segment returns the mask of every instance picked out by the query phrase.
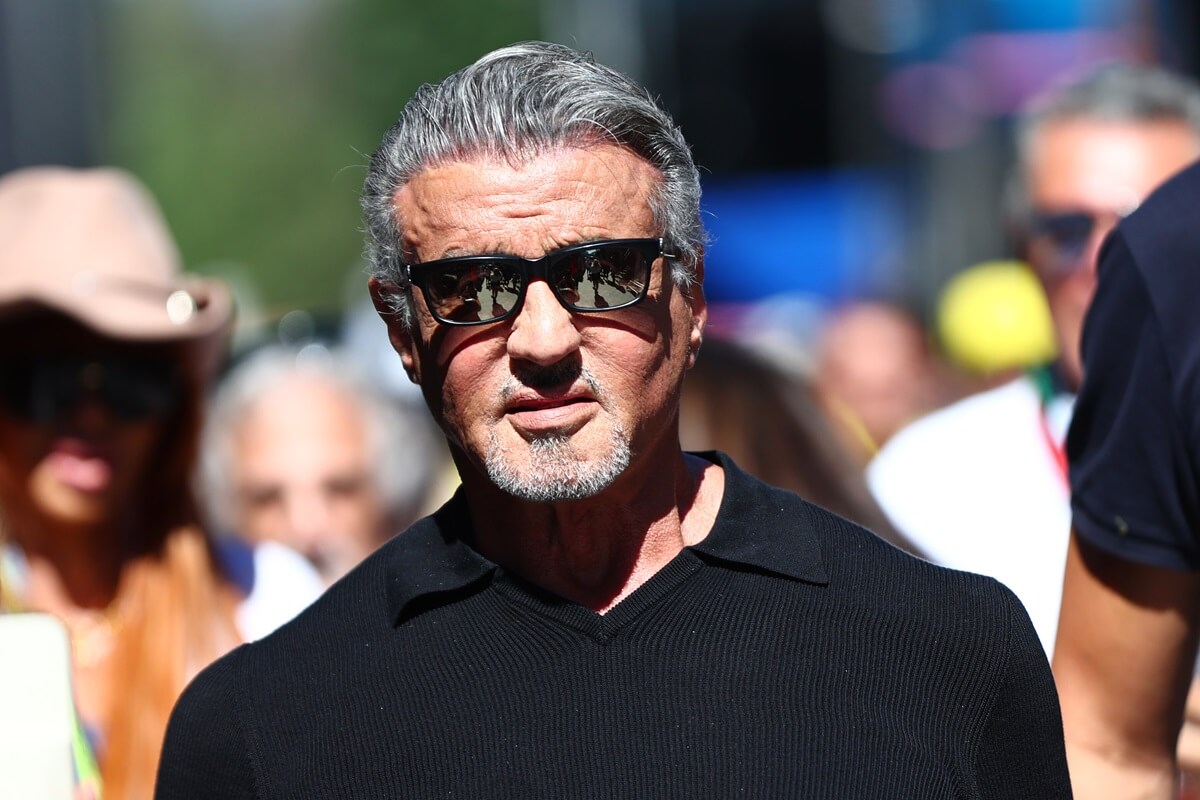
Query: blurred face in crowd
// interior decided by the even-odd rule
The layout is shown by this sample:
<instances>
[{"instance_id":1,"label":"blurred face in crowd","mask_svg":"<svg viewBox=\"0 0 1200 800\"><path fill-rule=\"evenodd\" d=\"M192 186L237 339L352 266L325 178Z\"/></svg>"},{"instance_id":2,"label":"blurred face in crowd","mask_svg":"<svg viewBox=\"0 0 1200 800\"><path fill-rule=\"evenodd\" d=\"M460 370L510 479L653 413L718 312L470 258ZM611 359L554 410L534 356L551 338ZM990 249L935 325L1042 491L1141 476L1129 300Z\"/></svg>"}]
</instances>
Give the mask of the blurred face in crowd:
<instances>
[{"instance_id":1,"label":"blurred face in crowd","mask_svg":"<svg viewBox=\"0 0 1200 800\"><path fill-rule=\"evenodd\" d=\"M272 540L282 542L306 556L331 583L367 556L391 533L382 502L372 477L368 433L358 405L341 390L316 377L299 375L262 394L234 431L232 467L235 490L235 525L238 533L254 541Z\"/></svg>"},{"instance_id":2,"label":"blurred face in crowd","mask_svg":"<svg viewBox=\"0 0 1200 800\"><path fill-rule=\"evenodd\" d=\"M51 322L29 322L7 329L0 347L0 499L17 525L29 523L65 528L116 524L129 507L160 440L164 421L179 398L179 387L169 353L153 348L103 340L93 333L56 318Z\"/></svg>"},{"instance_id":3,"label":"blurred face in crowd","mask_svg":"<svg viewBox=\"0 0 1200 800\"><path fill-rule=\"evenodd\" d=\"M880 446L901 427L932 406L935 393L931 386L933 374L922 327L918 321L901 310L882 303L862 302L837 312L821 332L817 354L816 385L822 400L839 423L861 425L874 448ZM847 437L852 445L856 443L853 437ZM853 448L857 453L862 445Z\"/></svg>"},{"instance_id":4,"label":"blurred face in crowd","mask_svg":"<svg viewBox=\"0 0 1200 800\"><path fill-rule=\"evenodd\" d=\"M392 323L393 343L459 455L509 493L525 499L546 502L579 499L601 492L643 459L648 465L678 449L675 419L682 376L698 346L706 311L698 285L690 299L673 284L663 258L651 263L646 299L631 307L596 313L572 312L561 304L544 279L530 280L520 311L507 320L468 327L448 326L433 319L422 293L413 288L416 322L410 332ZM601 240L658 237L648 200L661 179L654 167L626 149L606 144L550 150L518 164L482 158L448 163L422 171L396 194L397 213L404 224L404 250L416 264L458 255L500 254L536 259L565 247Z\"/></svg>"},{"instance_id":5,"label":"blurred face in crowd","mask_svg":"<svg viewBox=\"0 0 1200 800\"><path fill-rule=\"evenodd\" d=\"M1034 136L1028 160L1027 182L1033 213L1028 257L1045 288L1056 329L1064 374L1071 387L1077 389L1082 377L1079 350L1083 320L1095 288L1095 263L1103 239L1121 217L1130 212L1162 181L1200 156L1200 141L1188 126L1179 121L1115 122L1068 118L1045 123Z\"/></svg>"}]
</instances>

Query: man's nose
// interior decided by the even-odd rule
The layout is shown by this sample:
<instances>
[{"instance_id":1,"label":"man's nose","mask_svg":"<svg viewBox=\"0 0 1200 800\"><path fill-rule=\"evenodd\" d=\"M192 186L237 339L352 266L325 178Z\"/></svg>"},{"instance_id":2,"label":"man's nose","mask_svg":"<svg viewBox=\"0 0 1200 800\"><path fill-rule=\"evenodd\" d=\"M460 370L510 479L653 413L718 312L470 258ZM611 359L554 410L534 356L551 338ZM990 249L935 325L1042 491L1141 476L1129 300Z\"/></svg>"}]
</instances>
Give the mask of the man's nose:
<instances>
[{"instance_id":1,"label":"man's nose","mask_svg":"<svg viewBox=\"0 0 1200 800\"><path fill-rule=\"evenodd\" d=\"M507 341L508 354L511 358L528 361L543 366L556 363L577 350L581 344L582 338L576 326L573 314L561 304L545 280L532 280L526 290L523 307L513 320Z\"/></svg>"},{"instance_id":2,"label":"man's nose","mask_svg":"<svg viewBox=\"0 0 1200 800\"><path fill-rule=\"evenodd\" d=\"M303 543L302 548L312 547L329 533L330 513L328 500L318 491L307 490L290 493L286 501L285 511L287 524L295 541Z\"/></svg>"}]
</instances>

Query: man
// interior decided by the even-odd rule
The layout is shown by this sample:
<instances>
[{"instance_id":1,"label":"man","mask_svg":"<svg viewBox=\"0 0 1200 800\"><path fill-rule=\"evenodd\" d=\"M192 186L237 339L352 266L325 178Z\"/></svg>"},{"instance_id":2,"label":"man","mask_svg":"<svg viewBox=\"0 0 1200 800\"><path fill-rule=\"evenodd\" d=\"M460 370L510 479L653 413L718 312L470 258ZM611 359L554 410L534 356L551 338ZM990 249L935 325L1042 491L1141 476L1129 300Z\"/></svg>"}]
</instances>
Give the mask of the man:
<instances>
[{"instance_id":1,"label":"man","mask_svg":"<svg viewBox=\"0 0 1200 800\"><path fill-rule=\"evenodd\" d=\"M287 348L268 347L253 353L223 380L209 408L202 441L201 464L202 489L208 515L215 528L255 542L279 541L306 556L328 585L338 579L390 537L418 517L432 483L441 470L440 447L435 444L423 412L392 399L360 373L344 352L326 350L297 352Z\"/></svg>"},{"instance_id":2,"label":"man","mask_svg":"<svg viewBox=\"0 0 1200 800\"><path fill-rule=\"evenodd\" d=\"M1200 199L1200 167L1197 163L1162 187L1112 235L1100 259L1098 289L1083 336L1084 383L1068 439L1074 528L1068 557L1055 669L1062 690L1072 774L1080 797L1148 798L1196 797L1194 785L1186 795L1175 795L1175 749L1200 634L1200 370L1200 229L1196 225Z\"/></svg>"},{"instance_id":3,"label":"man","mask_svg":"<svg viewBox=\"0 0 1200 800\"><path fill-rule=\"evenodd\" d=\"M1019 124L1015 220L1024 232L1023 249L1046 294L1060 353L1054 364L928 415L897 434L868 468L868 481L884 509L902 532L937 563L997 577L1017 594L1029 612L1048 654L1054 647L1070 519L1069 495L1062 443L1082 374L1078 352L1082 320L1094 289L1094 258L1105 233L1164 179L1200 155L1200 90L1179 78L1147 67L1109 66L1037 100Z\"/></svg>"},{"instance_id":4,"label":"man","mask_svg":"<svg viewBox=\"0 0 1200 800\"><path fill-rule=\"evenodd\" d=\"M848 522L749 477L724 456L683 454L676 423L682 378L696 357L705 324L698 173L679 131L643 88L585 55L557 45L530 43L495 51L437 85L420 88L373 157L363 197L376 271L370 286L402 361L444 431L462 479L462 489L446 506L388 543L329 591L299 622L260 647L244 648L197 680L173 717L158 788L159 798L222 797L869 797L1068 797L1055 688L1028 619L1011 593L990 579L947 571L908 556Z\"/></svg>"}]
</instances>

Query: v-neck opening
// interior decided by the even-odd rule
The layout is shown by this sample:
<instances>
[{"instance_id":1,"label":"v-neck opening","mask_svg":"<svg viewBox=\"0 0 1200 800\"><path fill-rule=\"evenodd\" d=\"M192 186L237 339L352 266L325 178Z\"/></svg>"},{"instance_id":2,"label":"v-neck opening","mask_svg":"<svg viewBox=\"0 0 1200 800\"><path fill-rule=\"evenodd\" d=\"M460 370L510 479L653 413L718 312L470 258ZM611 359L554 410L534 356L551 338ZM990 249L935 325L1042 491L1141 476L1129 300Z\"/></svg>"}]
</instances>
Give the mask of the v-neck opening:
<instances>
[{"instance_id":1,"label":"v-neck opening","mask_svg":"<svg viewBox=\"0 0 1200 800\"><path fill-rule=\"evenodd\" d=\"M704 562L688 548L684 549L644 583L603 614L552 593L502 568L497 569L494 579L494 585L501 595L533 610L544 617L577 630L600 642L610 641L701 568Z\"/></svg>"}]
</instances>

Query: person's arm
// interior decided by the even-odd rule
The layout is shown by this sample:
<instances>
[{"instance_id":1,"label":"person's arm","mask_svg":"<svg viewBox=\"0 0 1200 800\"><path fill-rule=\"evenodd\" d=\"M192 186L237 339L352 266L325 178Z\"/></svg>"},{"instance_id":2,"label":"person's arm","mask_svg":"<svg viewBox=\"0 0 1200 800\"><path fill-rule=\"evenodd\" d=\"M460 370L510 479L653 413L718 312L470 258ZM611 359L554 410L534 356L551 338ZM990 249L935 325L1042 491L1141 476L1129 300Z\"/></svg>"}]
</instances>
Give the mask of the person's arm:
<instances>
[{"instance_id":1,"label":"person's arm","mask_svg":"<svg viewBox=\"0 0 1200 800\"><path fill-rule=\"evenodd\" d=\"M1083 541L1073 530L1065 574L1063 599L1053 663L1063 714L1068 760L1077 798L1172 800L1176 781L1176 743L1183 718L1185 700L1192 677L1200 610L1200 574L1143 565L1115 557Z\"/></svg>"},{"instance_id":2,"label":"person's arm","mask_svg":"<svg viewBox=\"0 0 1200 800\"><path fill-rule=\"evenodd\" d=\"M1180 735L1177 750L1177 756L1181 770L1193 776L1200 776L1200 678L1193 676L1187 700L1183 725Z\"/></svg>"}]
</instances>

